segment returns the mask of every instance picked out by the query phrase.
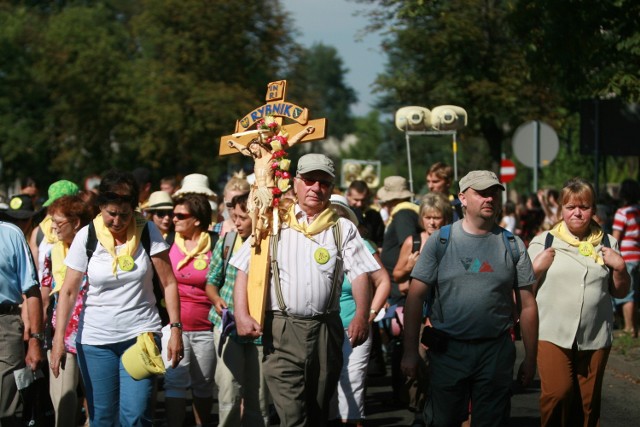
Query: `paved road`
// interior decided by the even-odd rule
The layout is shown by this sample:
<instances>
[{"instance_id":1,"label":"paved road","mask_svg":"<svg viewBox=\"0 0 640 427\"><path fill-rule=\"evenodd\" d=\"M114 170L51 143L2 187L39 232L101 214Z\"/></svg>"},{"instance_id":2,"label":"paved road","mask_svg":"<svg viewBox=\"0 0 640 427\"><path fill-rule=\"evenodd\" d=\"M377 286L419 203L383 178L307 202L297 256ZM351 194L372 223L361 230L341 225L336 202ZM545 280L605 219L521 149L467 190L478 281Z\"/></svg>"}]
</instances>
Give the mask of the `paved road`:
<instances>
[{"instance_id":1,"label":"paved road","mask_svg":"<svg viewBox=\"0 0 640 427\"><path fill-rule=\"evenodd\" d=\"M640 424L640 364L627 362L620 356L611 354L604 380L601 425L606 426L619 427L636 426ZM367 395L366 405L367 415L367 426L410 426L413 419L412 414L407 411L393 406L390 379L387 375L386 377L370 379ZM540 379L536 377L531 387L525 390L517 390L512 399L510 427L536 427L540 425L538 401L540 390ZM523 357L522 344L519 340L516 344L517 350L517 367Z\"/></svg>"},{"instance_id":2,"label":"paved road","mask_svg":"<svg viewBox=\"0 0 640 427\"><path fill-rule=\"evenodd\" d=\"M620 356L611 354L604 380L601 425L605 427L626 427L637 426L640 421L640 364L627 362ZM407 410L393 405L390 375L382 377L369 378L366 399L367 426L396 427L410 426L414 416ZM536 427L540 425L538 401L541 386L537 377L531 387L525 390L517 390L512 399L512 407L510 427ZM158 410L156 414L157 425L166 425L162 422L163 416L163 396L160 392ZM518 366L523 356L522 344L519 340L516 344ZM193 425L193 418L189 412L186 425ZM390 374L390 367L387 365L387 373ZM215 407L214 413L218 411Z\"/></svg>"}]
</instances>

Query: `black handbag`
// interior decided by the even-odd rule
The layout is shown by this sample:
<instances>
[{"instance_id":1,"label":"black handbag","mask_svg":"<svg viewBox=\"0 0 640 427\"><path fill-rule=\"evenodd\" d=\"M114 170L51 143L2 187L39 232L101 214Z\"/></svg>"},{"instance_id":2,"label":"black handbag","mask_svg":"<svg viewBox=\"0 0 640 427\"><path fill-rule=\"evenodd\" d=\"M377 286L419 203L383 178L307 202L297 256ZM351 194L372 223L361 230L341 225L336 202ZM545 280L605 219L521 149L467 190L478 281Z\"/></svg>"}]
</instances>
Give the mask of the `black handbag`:
<instances>
[{"instance_id":1,"label":"black handbag","mask_svg":"<svg viewBox=\"0 0 640 427\"><path fill-rule=\"evenodd\" d=\"M50 397L47 377L37 379L27 387L20 391L23 403L22 422L24 426L35 427L55 427L55 412Z\"/></svg>"},{"instance_id":2,"label":"black handbag","mask_svg":"<svg viewBox=\"0 0 640 427\"><path fill-rule=\"evenodd\" d=\"M421 343L431 351L435 353L442 353L446 352L448 346L449 336L444 332L440 330L434 328L430 326L424 326L421 338Z\"/></svg>"}]
</instances>

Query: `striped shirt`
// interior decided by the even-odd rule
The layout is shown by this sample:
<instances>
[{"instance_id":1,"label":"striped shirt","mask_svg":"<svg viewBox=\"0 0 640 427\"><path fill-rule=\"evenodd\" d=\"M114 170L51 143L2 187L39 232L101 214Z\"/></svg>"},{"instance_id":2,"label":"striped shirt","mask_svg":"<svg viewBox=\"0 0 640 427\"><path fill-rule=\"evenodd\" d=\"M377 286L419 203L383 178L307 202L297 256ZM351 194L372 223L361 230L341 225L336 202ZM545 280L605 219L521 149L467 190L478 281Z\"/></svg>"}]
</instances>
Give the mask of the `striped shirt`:
<instances>
[{"instance_id":1,"label":"striped shirt","mask_svg":"<svg viewBox=\"0 0 640 427\"><path fill-rule=\"evenodd\" d=\"M620 247L621 254L626 262L640 262L640 204L622 207L617 210L614 217L613 230L617 230L621 232Z\"/></svg>"},{"instance_id":2,"label":"striped shirt","mask_svg":"<svg viewBox=\"0 0 640 427\"><path fill-rule=\"evenodd\" d=\"M379 270L379 266L367 249L354 224L343 218L339 218L342 237L343 271L335 272L337 248L331 228L313 236L313 240L283 224L280 234L277 255L281 288L285 304L290 314L300 316L312 316L339 310L339 298L335 298L333 306L327 309L334 274L338 274L338 296L342 283L344 273L351 282L361 274ZM232 258L229 263L248 274L251 250L249 239ZM267 310L279 311L275 290L273 275L271 275L271 283L267 305ZM329 252L329 261L323 264L316 261L314 255L321 247ZM306 216L296 204L295 211L299 222L306 221Z\"/></svg>"}]
</instances>

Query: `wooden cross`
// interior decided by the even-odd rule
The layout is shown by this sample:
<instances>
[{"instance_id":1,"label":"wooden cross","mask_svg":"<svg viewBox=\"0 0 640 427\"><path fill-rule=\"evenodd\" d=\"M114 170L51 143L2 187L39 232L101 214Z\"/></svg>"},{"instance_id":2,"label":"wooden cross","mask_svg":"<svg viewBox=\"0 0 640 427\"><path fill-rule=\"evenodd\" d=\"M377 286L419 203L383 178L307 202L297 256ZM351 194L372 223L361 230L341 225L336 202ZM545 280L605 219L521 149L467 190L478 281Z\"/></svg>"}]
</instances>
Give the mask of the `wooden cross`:
<instances>
[{"instance_id":1,"label":"wooden cross","mask_svg":"<svg viewBox=\"0 0 640 427\"><path fill-rule=\"evenodd\" d=\"M308 109L296 105L285 101L286 85L286 80L283 80L269 83L267 87L266 99L267 103L255 109L236 122L236 125L234 134L221 137L220 141L219 154L221 156L237 153L236 149L229 146L227 141L232 140L246 147L253 138L255 138L255 134L243 134L247 131L260 120L270 115L280 119L289 119L295 122L281 126L289 135L293 135L297 134L308 126L312 126L315 130L300 142L307 142L326 138L326 127L327 121L325 118L310 120L308 118Z\"/></svg>"},{"instance_id":2,"label":"wooden cross","mask_svg":"<svg viewBox=\"0 0 640 427\"><path fill-rule=\"evenodd\" d=\"M267 119L275 121L281 131L291 136L287 139L289 146L299 143L317 140L326 138L326 118L309 120L307 109L285 101L286 80L269 83L267 87L266 104L255 109L236 122L235 133L221 137L219 152L221 156L239 152L254 158L256 182L252 186L248 204L249 212L252 219L252 249L248 281L248 302L250 315L263 326L266 299L270 275L270 264L269 247L271 240L279 232L278 213L273 208L273 191L281 182L276 182L271 165L275 160L275 151L271 145L265 142L265 135L274 136L269 132L251 128ZM290 124L282 124L285 119L294 121Z\"/></svg>"}]
</instances>

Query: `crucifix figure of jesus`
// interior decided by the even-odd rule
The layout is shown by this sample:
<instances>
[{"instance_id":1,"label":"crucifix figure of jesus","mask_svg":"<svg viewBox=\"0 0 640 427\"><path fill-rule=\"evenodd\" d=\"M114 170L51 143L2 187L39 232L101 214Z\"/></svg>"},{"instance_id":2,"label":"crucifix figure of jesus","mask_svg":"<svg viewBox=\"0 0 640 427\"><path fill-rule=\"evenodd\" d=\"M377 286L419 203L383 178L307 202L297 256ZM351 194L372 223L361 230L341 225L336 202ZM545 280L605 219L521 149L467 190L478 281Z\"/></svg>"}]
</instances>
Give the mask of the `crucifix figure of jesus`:
<instances>
[{"instance_id":1,"label":"crucifix figure of jesus","mask_svg":"<svg viewBox=\"0 0 640 427\"><path fill-rule=\"evenodd\" d=\"M274 159L273 154L274 150L271 144L266 142L267 136L273 136L273 133L267 130L257 130L255 131L250 131L258 134L257 138L252 139L246 147L232 140L228 140L228 145L246 156L253 157L254 161L254 172L256 180L251 188L247 208L252 220L252 227L251 242L253 246L257 246L258 242L265 236L261 235L270 228L269 219L267 212L273 203L273 190L276 186L274 170L272 166ZM314 132L314 126L308 126L286 141L289 148L296 144L306 136Z\"/></svg>"}]
</instances>

